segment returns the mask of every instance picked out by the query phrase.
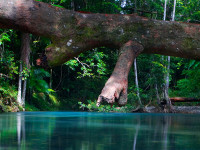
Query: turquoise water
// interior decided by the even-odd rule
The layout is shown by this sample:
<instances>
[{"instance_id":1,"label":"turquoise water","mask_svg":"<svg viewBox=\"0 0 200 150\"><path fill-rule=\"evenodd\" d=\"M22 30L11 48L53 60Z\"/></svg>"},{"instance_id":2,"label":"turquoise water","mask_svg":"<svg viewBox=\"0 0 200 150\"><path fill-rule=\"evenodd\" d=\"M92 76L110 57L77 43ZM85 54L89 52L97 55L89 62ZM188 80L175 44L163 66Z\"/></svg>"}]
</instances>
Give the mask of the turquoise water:
<instances>
[{"instance_id":1,"label":"turquoise water","mask_svg":"<svg viewBox=\"0 0 200 150\"><path fill-rule=\"evenodd\" d=\"M0 150L75 150L200 150L200 115L167 114L133 114L111 113L96 113L74 112L23 112L21 113L8 113L0 114Z\"/></svg>"}]
</instances>

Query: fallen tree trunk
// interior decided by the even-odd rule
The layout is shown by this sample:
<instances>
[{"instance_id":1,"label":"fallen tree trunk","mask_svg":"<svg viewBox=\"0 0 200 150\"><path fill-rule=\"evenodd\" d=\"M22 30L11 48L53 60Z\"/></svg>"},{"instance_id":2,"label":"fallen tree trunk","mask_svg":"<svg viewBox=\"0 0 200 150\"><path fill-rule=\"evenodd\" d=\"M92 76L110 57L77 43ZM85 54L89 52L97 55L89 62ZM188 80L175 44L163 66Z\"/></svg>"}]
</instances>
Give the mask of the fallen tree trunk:
<instances>
[{"instance_id":1,"label":"fallen tree trunk","mask_svg":"<svg viewBox=\"0 0 200 150\"><path fill-rule=\"evenodd\" d=\"M169 99L172 101L170 102L200 102L200 99L194 98L178 97L173 97Z\"/></svg>"},{"instance_id":2,"label":"fallen tree trunk","mask_svg":"<svg viewBox=\"0 0 200 150\"><path fill-rule=\"evenodd\" d=\"M124 45L130 41L133 43L137 43L133 49L126 49L127 53L130 53L131 57L129 60L125 61L127 56L125 53L120 55L114 71L101 93L98 101L101 101L106 98L108 102L113 103L116 99L123 104L125 104L127 100L120 101L121 97L126 97L126 93L125 91L127 84L123 85L127 80L128 73L130 68L130 64L132 64L132 59L136 57L135 53L135 49L143 49L143 53L161 54L163 55L174 56L193 59L200 59L200 26L196 24L153 20L138 16L135 14L128 15L114 14L86 14L55 7L48 4L31 0L0 0L0 28L9 28L18 29L24 32L28 32L36 35L48 37L52 40L52 44L47 47L45 52L47 59L47 64L51 67L59 65L87 50L102 46L120 49L124 49ZM112 87L116 88L111 92L108 91L110 90L109 84L112 79L113 83ZM126 73L121 74L121 70ZM119 65L123 64L125 68ZM114 81L114 74L116 79ZM115 96L113 100L113 93Z\"/></svg>"}]
</instances>

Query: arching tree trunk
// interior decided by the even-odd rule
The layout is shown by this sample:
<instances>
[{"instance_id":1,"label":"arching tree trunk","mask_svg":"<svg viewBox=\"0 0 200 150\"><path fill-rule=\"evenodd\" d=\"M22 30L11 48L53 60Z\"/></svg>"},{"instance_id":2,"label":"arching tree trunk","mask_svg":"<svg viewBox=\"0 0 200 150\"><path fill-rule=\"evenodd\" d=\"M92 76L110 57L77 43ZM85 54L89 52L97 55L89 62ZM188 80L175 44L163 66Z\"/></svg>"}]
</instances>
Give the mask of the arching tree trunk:
<instances>
[{"instance_id":1,"label":"arching tree trunk","mask_svg":"<svg viewBox=\"0 0 200 150\"><path fill-rule=\"evenodd\" d=\"M32 0L0 0L0 28L11 28L34 34L40 36L44 36L50 38L53 43L46 48L46 56L43 60L51 67L59 65L85 51L102 46L109 47L122 50L113 73L107 82L99 97L98 103L105 100L111 103L117 100L120 106L121 105L125 104L127 100L126 96L127 80L130 65L136 56L133 49L145 49L141 52L143 53L160 54L170 56L174 56L199 60L200 58L200 26L195 24L182 23L178 22L162 21L150 19L138 16L135 14L128 15L114 14L86 14L68 10ZM125 59L128 56L129 60Z\"/></svg>"}]
</instances>

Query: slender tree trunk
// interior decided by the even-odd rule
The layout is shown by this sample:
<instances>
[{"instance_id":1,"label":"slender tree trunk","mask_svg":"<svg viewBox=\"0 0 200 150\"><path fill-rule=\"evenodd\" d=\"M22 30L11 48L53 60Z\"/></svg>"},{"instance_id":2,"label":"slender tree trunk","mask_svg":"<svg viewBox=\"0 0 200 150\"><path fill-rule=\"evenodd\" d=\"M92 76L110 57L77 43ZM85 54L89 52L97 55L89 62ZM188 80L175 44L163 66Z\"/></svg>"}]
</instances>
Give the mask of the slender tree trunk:
<instances>
[{"instance_id":1,"label":"slender tree trunk","mask_svg":"<svg viewBox=\"0 0 200 150\"><path fill-rule=\"evenodd\" d=\"M19 76L18 83L18 92L17 101L20 106L23 106L22 97L21 99L22 91L22 74L21 74L23 69L22 68L22 62L20 62Z\"/></svg>"},{"instance_id":2,"label":"slender tree trunk","mask_svg":"<svg viewBox=\"0 0 200 150\"><path fill-rule=\"evenodd\" d=\"M164 12L163 19L165 22L166 18L166 10L167 4L167 0L165 0L164 8Z\"/></svg>"},{"instance_id":3,"label":"slender tree trunk","mask_svg":"<svg viewBox=\"0 0 200 150\"><path fill-rule=\"evenodd\" d=\"M30 44L30 37L29 33L23 33L22 36L22 46L23 46L22 48L21 59L23 62L24 67L28 68L27 69L28 72L30 68L30 61L29 63L30 57L30 51L31 53ZM25 77L23 84L23 87L22 100L23 105L25 105L26 90L27 80Z\"/></svg>"},{"instance_id":4,"label":"slender tree trunk","mask_svg":"<svg viewBox=\"0 0 200 150\"><path fill-rule=\"evenodd\" d=\"M167 67L166 82L166 86L165 91L166 89L165 93L165 97L167 101L167 105L170 112L173 108L172 109L172 105L169 97L169 83L170 69L170 56L168 56L167 59L168 65L167 63ZM176 0L174 0L174 4L172 16L172 21L176 20L175 19L175 15L176 5Z\"/></svg>"},{"instance_id":5,"label":"slender tree trunk","mask_svg":"<svg viewBox=\"0 0 200 150\"><path fill-rule=\"evenodd\" d=\"M175 21L175 16L176 4L176 0L174 0L174 4L172 17L172 21Z\"/></svg>"},{"instance_id":6,"label":"slender tree trunk","mask_svg":"<svg viewBox=\"0 0 200 150\"><path fill-rule=\"evenodd\" d=\"M163 96L164 94L164 98L167 102L167 105L170 110L171 106L171 102L170 101L168 92L169 88L169 77L170 73L169 75L170 69L170 56L167 56L167 63L166 67L167 65L166 69L166 73L164 75L164 82L165 80L164 88L164 92ZM165 0L164 10L164 14L163 17L164 15L163 19L165 22L166 18L166 14L167 0ZM164 58L163 59L164 61Z\"/></svg>"},{"instance_id":7,"label":"slender tree trunk","mask_svg":"<svg viewBox=\"0 0 200 150\"><path fill-rule=\"evenodd\" d=\"M163 94L163 98L166 99L166 93L168 93L166 90L167 87L166 84L167 86L166 77L167 76L165 72L164 77L164 81ZM165 0L164 9L163 19L165 22L166 18L166 14L167 4L167 0ZM163 62L165 62L164 56L162 56Z\"/></svg>"},{"instance_id":8,"label":"slender tree trunk","mask_svg":"<svg viewBox=\"0 0 200 150\"><path fill-rule=\"evenodd\" d=\"M134 69L135 77L135 81L137 92L137 94L139 105L141 108L143 107L140 96L139 88L138 79L137 66L137 60L135 57L134 62ZM137 13L137 0L134 0L134 13Z\"/></svg>"},{"instance_id":9,"label":"slender tree trunk","mask_svg":"<svg viewBox=\"0 0 200 150\"><path fill-rule=\"evenodd\" d=\"M168 56L167 59L167 69L166 74L165 78L166 76L165 80L166 84L165 82L165 99L167 100L167 104L170 104L169 94L168 90L169 92L169 83L170 69L170 56Z\"/></svg>"},{"instance_id":10,"label":"slender tree trunk","mask_svg":"<svg viewBox=\"0 0 200 150\"><path fill-rule=\"evenodd\" d=\"M18 93L17 101L19 105L24 107L25 103L26 90L26 86L27 82L25 77L23 84L23 89L22 86L22 74L23 68L27 68L28 71L30 68L29 58L30 56L30 38L29 33L22 33L21 42L21 56L20 61L21 59L20 65L19 76Z\"/></svg>"},{"instance_id":11,"label":"slender tree trunk","mask_svg":"<svg viewBox=\"0 0 200 150\"><path fill-rule=\"evenodd\" d=\"M26 94L27 80L28 79L24 79L23 85L22 96L22 101L25 106L25 100Z\"/></svg>"},{"instance_id":12,"label":"slender tree trunk","mask_svg":"<svg viewBox=\"0 0 200 150\"><path fill-rule=\"evenodd\" d=\"M134 69L135 77L135 81L137 92L138 101L140 106L141 107L142 107L142 103L140 97L139 87L138 80L137 66L137 62L135 57L134 62Z\"/></svg>"}]
</instances>

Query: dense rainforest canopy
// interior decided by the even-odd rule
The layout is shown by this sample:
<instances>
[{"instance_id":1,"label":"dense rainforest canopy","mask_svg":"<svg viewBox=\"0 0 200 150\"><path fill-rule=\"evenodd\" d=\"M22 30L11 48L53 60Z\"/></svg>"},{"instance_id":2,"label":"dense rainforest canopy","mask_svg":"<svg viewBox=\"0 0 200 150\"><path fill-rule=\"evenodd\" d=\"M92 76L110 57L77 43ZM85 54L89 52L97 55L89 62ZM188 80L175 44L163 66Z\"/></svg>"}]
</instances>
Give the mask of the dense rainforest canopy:
<instances>
[{"instance_id":1,"label":"dense rainforest canopy","mask_svg":"<svg viewBox=\"0 0 200 150\"><path fill-rule=\"evenodd\" d=\"M0 111L16 111L23 108L18 106L18 102L22 103L26 110L71 110L84 109L104 111L118 110L117 104L112 107L108 105L104 106L96 107L96 100L113 70L118 57L121 53L119 47L100 46L89 51L82 53L78 56L73 56L73 59L61 65L51 69L47 68L43 68L36 64L41 64L46 57L44 51L46 47L56 41L46 37L33 35L10 29L1 29L0 44L1 63L0 68ZM197 98L200 96L199 89L200 88L199 81L199 61L186 59L175 57L169 57L156 54L140 54L134 62L134 67L130 68L128 94L128 104L120 109L126 111L131 110L139 104L140 106L147 105L160 105L163 99L176 96ZM179 0L175 1L159 0L126 0L122 1L114 0L89 0L43 0L42 2L48 3L59 8L65 8L87 14L95 13L106 14L132 14L136 13L140 16L152 19L159 20L178 21L198 24L200 20L199 0ZM196 42L192 37L185 39L184 43L178 43L177 47L183 47L186 49L192 49ZM171 30L175 35L184 35L179 29L176 34L177 26L162 27L163 32ZM157 42L168 40L168 38L163 33ZM192 58L189 53L183 57ZM188 103L188 105L198 105L198 103ZM88 30L89 35L84 38L89 37L92 31ZM70 45L72 41L68 40L67 44ZM144 29L140 25L138 28Z\"/></svg>"}]
</instances>

